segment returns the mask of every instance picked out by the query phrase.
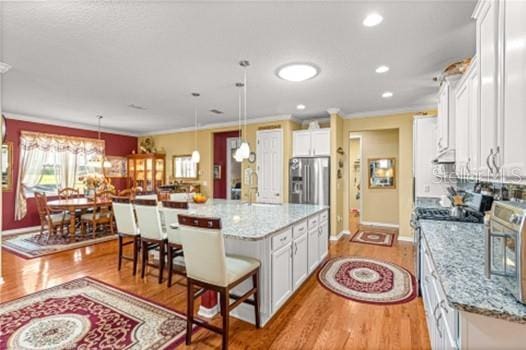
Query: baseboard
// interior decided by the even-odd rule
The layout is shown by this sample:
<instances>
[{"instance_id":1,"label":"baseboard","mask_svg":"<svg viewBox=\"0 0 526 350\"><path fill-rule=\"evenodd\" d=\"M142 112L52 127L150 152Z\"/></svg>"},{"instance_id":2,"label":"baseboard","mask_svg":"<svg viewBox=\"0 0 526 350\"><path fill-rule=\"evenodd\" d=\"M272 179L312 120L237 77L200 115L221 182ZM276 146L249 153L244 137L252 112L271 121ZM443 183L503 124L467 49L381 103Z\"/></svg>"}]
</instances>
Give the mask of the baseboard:
<instances>
[{"instance_id":1,"label":"baseboard","mask_svg":"<svg viewBox=\"0 0 526 350\"><path fill-rule=\"evenodd\" d=\"M400 241L413 243L414 241L415 240L411 237L405 236L398 236L397 240Z\"/></svg>"},{"instance_id":2,"label":"baseboard","mask_svg":"<svg viewBox=\"0 0 526 350\"><path fill-rule=\"evenodd\" d=\"M32 227L17 228L19 229L3 230L2 232L2 236L6 236L18 234L33 232L38 231L40 230L40 226L30 226Z\"/></svg>"},{"instance_id":3,"label":"baseboard","mask_svg":"<svg viewBox=\"0 0 526 350\"><path fill-rule=\"evenodd\" d=\"M399 228L399 225L397 224L384 223L376 222L361 221L360 223L361 225L370 226L376 226L392 228Z\"/></svg>"},{"instance_id":4,"label":"baseboard","mask_svg":"<svg viewBox=\"0 0 526 350\"><path fill-rule=\"evenodd\" d=\"M207 308L201 305L199 308L198 313L198 315L202 317L211 319L212 318L219 313L219 304L217 304L211 308Z\"/></svg>"},{"instance_id":5,"label":"baseboard","mask_svg":"<svg viewBox=\"0 0 526 350\"><path fill-rule=\"evenodd\" d=\"M341 232L336 235L331 235L330 240L331 241L337 241L344 235L350 235L350 232L347 230L342 230Z\"/></svg>"}]
</instances>

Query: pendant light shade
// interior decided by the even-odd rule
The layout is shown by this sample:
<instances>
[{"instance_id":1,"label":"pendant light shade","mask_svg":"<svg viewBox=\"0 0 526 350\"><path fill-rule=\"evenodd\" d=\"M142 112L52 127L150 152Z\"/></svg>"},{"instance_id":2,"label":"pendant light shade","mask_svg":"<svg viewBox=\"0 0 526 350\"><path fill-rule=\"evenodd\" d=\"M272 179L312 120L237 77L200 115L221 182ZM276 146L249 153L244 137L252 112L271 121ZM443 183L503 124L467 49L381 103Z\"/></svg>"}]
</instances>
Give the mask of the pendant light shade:
<instances>
[{"instance_id":1,"label":"pendant light shade","mask_svg":"<svg viewBox=\"0 0 526 350\"><path fill-rule=\"evenodd\" d=\"M194 150L192 153L192 162L197 163L201 162L200 161L200 154L198 150Z\"/></svg>"},{"instance_id":2,"label":"pendant light shade","mask_svg":"<svg viewBox=\"0 0 526 350\"><path fill-rule=\"evenodd\" d=\"M235 152L233 158L234 156L234 159L238 162L242 162L243 160L243 159L240 154L240 150L238 147Z\"/></svg>"},{"instance_id":3,"label":"pendant light shade","mask_svg":"<svg viewBox=\"0 0 526 350\"><path fill-rule=\"evenodd\" d=\"M243 133L244 139L239 148L239 157L243 159L248 159L250 155L250 147L247 140L247 130L246 132L247 124L247 68L250 64L248 60L243 60L239 62L239 63L242 68L243 66L244 72L243 90L244 100L243 106L244 110L244 131Z\"/></svg>"},{"instance_id":4,"label":"pendant light shade","mask_svg":"<svg viewBox=\"0 0 526 350\"><path fill-rule=\"evenodd\" d=\"M195 102L194 105L194 117L195 121L194 138L194 150L192 153L192 162L196 164L200 162L200 153L197 149L197 130L198 126L197 121L197 102ZM196 98L200 96L200 94L198 93L192 93L192 96Z\"/></svg>"},{"instance_id":5,"label":"pendant light shade","mask_svg":"<svg viewBox=\"0 0 526 350\"><path fill-rule=\"evenodd\" d=\"M238 152L241 159L248 159L250 154L250 149L249 144L245 141L243 141L238 150L240 152Z\"/></svg>"}]
</instances>

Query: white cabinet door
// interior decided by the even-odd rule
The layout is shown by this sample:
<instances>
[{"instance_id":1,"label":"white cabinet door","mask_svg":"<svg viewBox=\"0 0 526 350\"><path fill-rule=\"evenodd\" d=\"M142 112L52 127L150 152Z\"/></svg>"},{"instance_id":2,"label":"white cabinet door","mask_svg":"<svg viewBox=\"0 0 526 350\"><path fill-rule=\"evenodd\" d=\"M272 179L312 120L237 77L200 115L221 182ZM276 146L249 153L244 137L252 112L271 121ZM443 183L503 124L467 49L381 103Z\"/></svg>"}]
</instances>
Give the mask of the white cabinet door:
<instances>
[{"instance_id":1,"label":"white cabinet door","mask_svg":"<svg viewBox=\"0 0 526 350\"><path fill-rule=\"evenodd\" d=\"M313 229L309 229L308 236L308 262L309 270L308 268L309 273L310 273L315 270L318 264L319 260L319 254L318 239L319 235L318 230L317 228Z\"/></svg>"},{"instance_id":2,"label":"white cabinet door","mask_svg":"<svg viewBox=\"0 0 526 350\"><path fill-rule=\"evenodd\" d=\"M492 169L491 164L491 158L497 143L497 55L497 41L498 35L497 31L498 3L495 1L486 1L477 20L477 46L479 62L480 106L481 145L480 150L481 175L485 177L491 176Z\"/></svg>"},{"instance_id":3,"label":"white cabinet door","mask_svg":"<svg viewBox=\"0 0 526 350\"><path fill-rule=\"evenodd\" d=\"M302 130L298 131L293 131L293 157L311 156L311 132L307 130Z\"/></svg>"},{"instance_id":4,"label":"white cabinet door","mask_svg":"<svg viewBox=\"0 0 526 350\"><path fill-rule=\"evenodd\" d=\"M447 149L449 140L448 138L449 122L449 90L447 82L444 82L439 92L438 112L437 119L437 153L441 153L443 150Z\"/></svg>"},{"instance_id":5,"label":"white cabinet door","mask_svg":"<svg viewBox=\"0 0 526 350\"><path fill-rule=\"evenodd\" d=\"M283 149L282 145L283 135L282 129L277 129L273 130L265 130L257 132L257 166L258 182L257 201L268 203L282 203L282 197L283 163Z\"/></svg>"},{"instance_id":6,"label":"white cabinet door","mask_svg":"<svg viewBox=\"0 0 526 350\"><path fill-rule=\"evenodd\" d=\"M480 130L479 93L478 59L477 61L472 63L471 71L467 79L468 80L469 94L469 117L467 135L468 139L469 161L469 175L475 175L479 174L480 168L480 136L481 128Z\"/></svg>"},{"instance_id":7,"label":"white cabinet door","mask_svg":"<svg viewBox=\"0 0 526 350\"><path fill-rule=\"evenodd\" d=\"M469 107L469 80L463 80L463 82L459 85L455 95L456 102L455 107L456 133L456 156L455 163L457 175L463 177L467 176L467 170L469 158L468 138L469 130L469 116L470 112Z\"/></svg>"},{"instance_id":8,"label":"white cabinet door","mask_svg":"<svg viewBox=\"0 0 526 350\"><path fill-rule=\"evenodd\" d=\"M299 288L308 275L308 234L306 233L301 236L293 241L292 250L293 248L293 290Z\"/></svg>"},{"instance_id":9,"label":"white cabinet door","mask_svg":"<svg viewBox=\"0 0 526 350\"><path fill-rule=\"evenodd\" d=\"M328 232L328 223L326 222L321 222L319 228L318 246L319 260L322 261L328 254L328 239L329 241Z\"/></svg>"},{"instance_id":10,"label":"white cabinet door","mask_svg":"<svg viewBox=\"0 0 526 350\"><path fill-rule=\"evenodd\" d=\"M312 156L330 156L330 129L326 128L324 129L316 130L311 132L311 144Z\"/></svg>"},{"instance_id":11,"label":"white cabinet door","mask_svg":"<svg viewBox=\"0 0 526 350\"><path fill-rule=\"evenodd\" d=\"M292 246L290 243L272 253L271 261L272 267L272 284L271 289L272 311L275 312L288 298L292 292Z\"/></svg>"},{"instance_id":12,"label":"white cabinet door","mask_svg":"<svg viewBox=\"0 0 526 350\"><path fill-rule=\"evenodd\" d=\"M504 176L511 180L518 180L526 176L526 153L524 149L524 143L526 135L526 21L525 17L526 11L526 1L506 1L502 3L504 15L504 52L503 97L503 113L499 127L500 132L499 139L498 157Z\"/></svg>"}]
</instances>

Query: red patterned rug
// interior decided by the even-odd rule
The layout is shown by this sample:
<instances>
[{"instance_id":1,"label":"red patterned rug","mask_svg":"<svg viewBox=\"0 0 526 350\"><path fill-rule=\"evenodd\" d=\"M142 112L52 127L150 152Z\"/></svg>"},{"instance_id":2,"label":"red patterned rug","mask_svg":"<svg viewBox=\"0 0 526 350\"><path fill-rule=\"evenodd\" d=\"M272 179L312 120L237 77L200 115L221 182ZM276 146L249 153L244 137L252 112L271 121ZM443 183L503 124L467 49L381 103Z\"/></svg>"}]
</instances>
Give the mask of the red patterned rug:
<instances>
[{"instance_id":1,"label":"red patterned rug","mask_svg":"<svg viewBox=\"0 0 526 350\"><path fill-rule=\"evenodd\" d=\"M394 233L382 232L364 231L360 231L353 236L350 241L352 242L368 244L374 245L385 246L391 247L393 244L395 235Z\"/></svg>"},{"instance_id":2,"label":"red patterned rug","mask_svg":"<svg viewBox=\"0 0 526 350\"><path fill-rule=\"evenodd\" d=\"M416 283L415 278L411 273L401 266L391 263L374 259L355 257L338 257L330 260L325 264L318 274L318 278L320 282L324 287L333 292L348 299L360 302L374 304L396 304L408 302L416 297Z\"/></svg>"},{"instance_id":3,"label":"red patterned rug","mask_svg":"<svg viewBox=\"0 0 526 350\"><path fill-rule=\"evenodd\" d=\"M88 277L85 277L62 284L0 305L0 349L30 349L35 350L74 349L173 349L184 340L186 325L185 317L177 312Z\"/></svg>"}]
</instances>

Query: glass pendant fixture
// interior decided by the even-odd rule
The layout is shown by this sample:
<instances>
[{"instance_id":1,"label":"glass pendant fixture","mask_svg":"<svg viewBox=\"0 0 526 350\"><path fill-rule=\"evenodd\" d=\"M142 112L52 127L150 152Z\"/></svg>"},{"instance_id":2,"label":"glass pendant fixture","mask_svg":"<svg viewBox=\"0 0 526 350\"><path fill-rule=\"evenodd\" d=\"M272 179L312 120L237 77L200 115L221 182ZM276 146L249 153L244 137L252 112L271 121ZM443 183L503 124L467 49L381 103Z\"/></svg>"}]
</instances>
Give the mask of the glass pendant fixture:
<instances>
[{"instance_id":1,"label":"glass pendant fixture","mask_svg":"<svg viewBox=\"0 0 526 350\"><path fill-rule=\"evenodd\" d=\"M94 168L101 168L101 167L105 169L111 168L112 166L111 162L107 160L107 159L103 154L102 159L98 156L93 157L93 158L88 161L88 166ZM98 121L98 140L101 140L101 121L103 117L102 115L98 115L97 117Z\"/></svg>"},{"instance_id":2,"label":"glass pendant fixture","mask_svg":"<svg viewBox=\"0 0 526 350\"><path fill-rule=\"evenodd\" d=\"M192 152L192 156L191 158L193 163L199 163L200 161L200 153L197 149L197 130L198 126L197 121L197 102L195 102L194 105L194 119L195 123L194 136L194 151ZM192 93L192 96L196 98L200 96L200 94L198 93Z\"/></svg>"},{"instance_id":3,"label":"glass pendant fixture","mask_svg":"<svg viewBox=\"0 0 526 350\"><path fill-rule=\"evenodd\" d=\"M242 129L241 124L242 106L242 102L241 89L239 89L238 96L238 136L237 147L235 151L233 156L236 161L242 163L243 159L240 154L239 146L241 143L241 139ZM239 82L234 85L238 88L240 88L244 87L244 83L240 82Z\"/></svg>"},{"instance_id":4,"label":"glass pendant fixture","mask_svg":"<svg viewBox=\"0 0 526 350\"><path fill-rule=\"evenodd\" d=\"M247 125L247 68L250 64L248 60L243 60L239 62L240 66L244 68L244 79L243 83L244 101L243 105L244 111L244 123L243 140L238 150L239 152L239 157L243 159L248 159L250 155L250 147L247 140L247 131L246 133Z\"/></svg>"}]
</instances>

